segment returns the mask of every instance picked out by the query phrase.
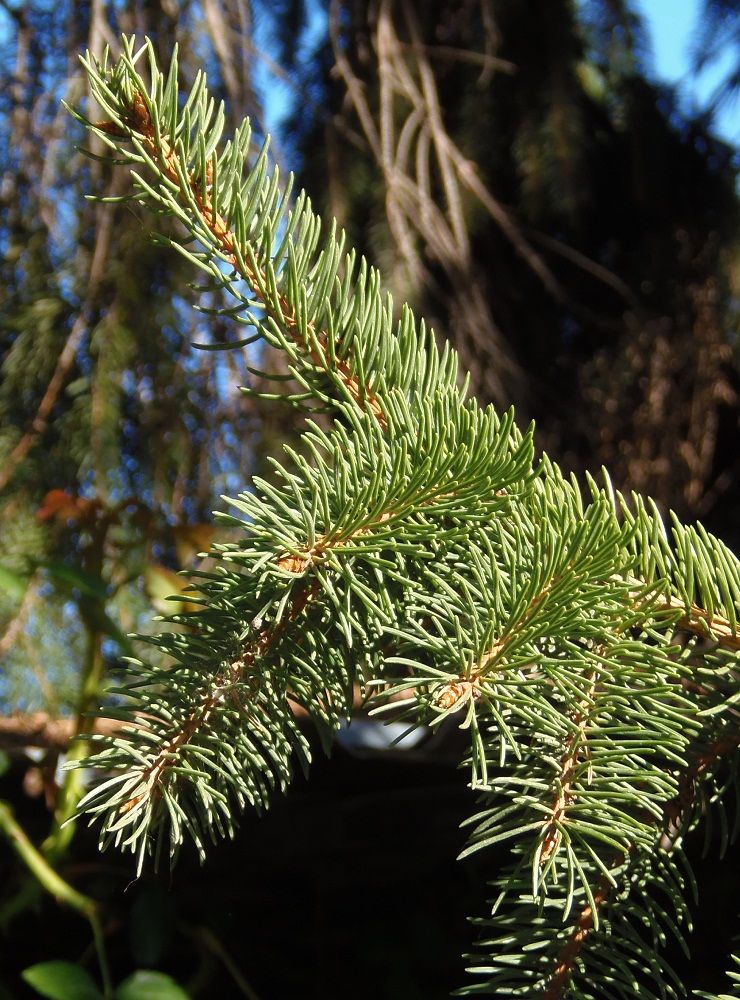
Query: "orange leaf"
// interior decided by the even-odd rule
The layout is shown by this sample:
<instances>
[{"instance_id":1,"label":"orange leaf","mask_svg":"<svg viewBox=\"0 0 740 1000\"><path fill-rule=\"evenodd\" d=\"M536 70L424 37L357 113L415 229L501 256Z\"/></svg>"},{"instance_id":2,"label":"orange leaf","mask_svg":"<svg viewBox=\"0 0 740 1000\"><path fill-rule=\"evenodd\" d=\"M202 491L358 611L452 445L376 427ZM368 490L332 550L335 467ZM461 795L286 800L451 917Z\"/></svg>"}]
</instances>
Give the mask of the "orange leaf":
<instances>
[{"instance_id":1,"label":"orange leaf","mask_svg":"<svg viewBox=\"0 0 740 1000\"><path fill-rule=\"evenodd\" d=\"M44 521L55 518L61 521L76 521L93 520L102 507L101 502L95 498L91 499L77 496L60 489L53 489L47 493L36 515L38 521Z\"/></svg>"},{"instance_id":2,"label":"orange leaf","mask_svg":"<svg viewBox=\"0 0 740 1000\"><path fill-rule=\"evenodd\" d=\"M47 493L36 515L39 521L45 521L55 517L61 520L75 520L79 518L78 503L78 498L60 489L53 489Z\"/></svg>"}]
</instances>

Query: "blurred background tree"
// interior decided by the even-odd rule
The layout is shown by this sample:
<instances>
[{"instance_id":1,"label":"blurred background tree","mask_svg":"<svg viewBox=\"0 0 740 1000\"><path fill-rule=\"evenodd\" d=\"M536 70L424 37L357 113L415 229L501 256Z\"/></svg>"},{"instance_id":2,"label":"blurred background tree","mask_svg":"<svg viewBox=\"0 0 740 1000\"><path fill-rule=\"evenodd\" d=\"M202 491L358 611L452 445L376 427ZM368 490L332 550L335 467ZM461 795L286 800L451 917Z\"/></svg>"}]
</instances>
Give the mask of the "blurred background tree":
<instances>
[{"instance_id":1,"label":"blurred background tree","mask_svg":"<svg viewBox=\"0 0 740 1000\"><path fill-rule=\"evenodd\" d=\"M177 40L186 81L204 67L234 123L249 113L259 132L275 101L275 79L293 94L276 149L324 213L337 217L353 244L380 268L398 303L407 300L459 349L475 395L538 420L539 444L574 471L606 464L619 488L643 491L689 520L697 516L731 545L738 543L738 236L737 151L715 131L714 114L738 95L738 62L705 107L689 113L674 89L655 80L648 34L638 6L628 0L331 0L139 0L135 3L0 0L0 525L0 746L6 747L2 792L43 859L74 886L103 900L104 930L116 978L138 965L168 969L195 995L443 997L462 980L458 954L468 944L464 916L481 906L464 868L431 889L439 866L456 853L465 805L452 778L457 754L454 731L416 750L319 764L308 797L299 786L265 823L246 822L243 840L201 875L177 875L173 891L152 877L123 897L129 871L113 856L99 861L87 832L60 824L72 814L79 787L58 772L58 757L123 663L129 631L149 631L166 595L179 589L175 572L211 543L210 513L229 484L238 489L291 432L293 416L279 407L260 408L237 392L249 379L249 347L215 354L191 346L238 340L239 334L208 315L212 294L189 288L190 267L142 235L153 225L136 206L86 202L85 191L115 198L127 188L120 167L76 152L81 139L58 104L86 101L76 55L86 47L98 53L123 31L150 35L165 61ZM32 995L17 976L23 966L50 956L90 961L85 924L59 925L58 912L23 866L0 855L0 919L15 960L4 987L9 996ZM734 3L706 0L693 54L697 72L739 41L740 21ZM724 953L732 928L717 918L694 950L697 982L711 987L712 938ZM286 824L304 830L305 854L286 860ZM289 939L296 960L285 967L272 938ZM248 934L255 950L235 963ZM358 873L358 858L374 872L370 880ZM388 912L400 891L403 912Z\"/></svg>"},{"instance_id":2,"label":"blurred background tree","mask_svg":"<svg viewBox=\"0 0 740 1000\"><path fill-rule=\"evenodd\" d=\"M512 401L538 421L541 444L574 469L606 463L618 484L649 493L662 505L738 533L732 490L738 471L733 443L737 430L737 201L733 147L713 134L711 115L686 118L670 89L651 79L649 40L635 4L610 0L543 0L458 3L435 0L430 3L334 3L329 10L330 37L319 59L302 62L303 87L326 112L320 121L301 108L293 123L303 161L303 180L324 209L348 228L352 241L380 266L399 298L412 300L441 333L452 338L471 372L473 393L502 405ZM738 23L718 10L705 33L703 60Z\"/></svg>"}]
</instances>

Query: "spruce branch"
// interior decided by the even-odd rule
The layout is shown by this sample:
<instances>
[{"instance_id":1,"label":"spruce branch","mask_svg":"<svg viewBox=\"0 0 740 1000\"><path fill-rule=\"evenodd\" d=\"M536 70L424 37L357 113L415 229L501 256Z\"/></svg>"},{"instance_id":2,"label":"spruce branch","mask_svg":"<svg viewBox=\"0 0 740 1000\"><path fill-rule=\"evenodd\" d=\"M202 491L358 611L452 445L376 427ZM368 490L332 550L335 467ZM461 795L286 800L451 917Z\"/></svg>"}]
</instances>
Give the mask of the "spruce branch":
<instances>
[{"instance_id":1,"label":"spruce branch","mask_svg":"<svg viewBox=\"0 0 740 1000\"><path fill-rule=\"evenodd\" d=\"M303 194L290 209L288 191L268 169L266 145L254 153L248 122L222 147L223 111L215 108L201 75L181 100L175 58L164 76L149 46L125 38L119 62L83 60L106 121L87 123L120 161L133 166L134 197L181 221L185 235L168 241L236 302L215 311L247 330L237 346L250 350L259 340L283 351L297 387L281 397L308 410L329 410L338 418L327 428L308 418L299 449L287 450L291 470L274 460L274 482L255 479L220 518L233 529L234 540L213 547L214 570L191 574L199 611L170 619L177 627L149 639L167 663L132 662L120 691L124 705L106 710L123 725L113 733L90 735L96 753L83 763L108 773L80 805L101 827L101 841L132 849L141 867L148 852L174 858L188 837L203 857L207 842L231 833L247 804L261 811L290 780L294 760L308 767L311 747L294 713L298 705L317 725L324 747L362 699L433 728L452 718L469 734L468 779L480 802L463 855L502 843L512 850L512 865L501 874L472 969L481 980L465 992L500 996L595 997L607 981L615 996L635 996L643 965L661 996L674 989L657 947L686 923L691 880L680 855L683 833L702 818L702 795L723 802L717 768L738 749L740 564L727 547L700 527L667 524L649 500L621 497L608 482L568 480L545 455L536 461L531 427L522 434L512 414L479 407L457 383L457 361L404 307L397 322L376 271L344 251L344 237L323 229ZM148 84L137 66L148 58ZM285 379L252 367L262 378Z\"/></svg>"},{"instance_id":2,"label":"spruce branch","mask_svg":"<svg viewBox=\"0 0 740 1000\"><path fill-rule=\"evenodd\" d=\"M180 192L196 209L201 224L207 228L220 252L221 259L232 267L258 296L268 316L277 324L298 344L311 344L307 353L316 367L325 371L332 370L344 383L350 397L361 406L366 406L381 425L385 426L385 418L379 402L371 391L366 397L348 362L335 358L332 365L327 355L329 339L324 331L317 332L309 325L307 338L300 329L298 320L285 296L279 293L274 300L267 283L273 278L260 268L258 259L247 259L239 250L236 234L214 207L213 189L216 161L212 158L206 165L206 185L197 185L193 175L184 166L165 136L158 131L152 118L144 95L138 89L133 95L131 105L125 120L140 137L140 141L154 163L160 167L163 176L180 188ZM98 124L106 133L116 126L113 121Z\"/></svg>"}]
</instances>

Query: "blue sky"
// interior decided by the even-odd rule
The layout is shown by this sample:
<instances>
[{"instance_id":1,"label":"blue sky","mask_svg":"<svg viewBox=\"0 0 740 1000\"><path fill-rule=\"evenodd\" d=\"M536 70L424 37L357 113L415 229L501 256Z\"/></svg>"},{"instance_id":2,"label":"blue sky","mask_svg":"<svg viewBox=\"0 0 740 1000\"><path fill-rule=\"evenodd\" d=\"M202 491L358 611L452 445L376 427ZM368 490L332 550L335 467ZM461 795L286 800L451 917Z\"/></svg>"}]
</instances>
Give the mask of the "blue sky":
<instances>
[{"instance_id":1,"label":"blue sky","mask_svg":"<svg viewBox=\"0 0 740 1000\"><path fill-rule=\"evenodd\" d=\"M709 67L697 80L690 71L692 43L700 22L701 0L639 0L639 5L645 17L650 31L655 64L655 73L658 78L671 83L678 83L684 98L690 105L703 106L737 57L728 46L717 63ZM731 103L727 103L721 111L716 123L721 134L729 140L736 143L740 142L740 98Z\"/></svg>"}]
</instances>

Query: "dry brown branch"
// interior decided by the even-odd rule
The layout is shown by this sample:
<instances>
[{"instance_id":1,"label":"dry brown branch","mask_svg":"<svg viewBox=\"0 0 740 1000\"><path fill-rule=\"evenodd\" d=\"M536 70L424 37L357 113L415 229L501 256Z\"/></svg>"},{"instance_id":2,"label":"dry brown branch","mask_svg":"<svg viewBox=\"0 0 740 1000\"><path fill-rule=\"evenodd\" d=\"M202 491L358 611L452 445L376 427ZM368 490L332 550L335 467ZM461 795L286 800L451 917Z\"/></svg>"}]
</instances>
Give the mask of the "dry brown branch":
<instances>
[{"instance_id":1,"label":"dry brown branch","mask_svg":"<svg viewBox=\"0 0 740 1000\"><path fill-rule=\"evenodd\" d=\"M467 49L440 44L423 45L425 53L429 58L465 62L482 66L484 71L502 72L508 75L515 75L518 68L513 62L496 57L486 51L482 53Z\"/></svg>"},{"instance_id":2,"label":"dry brown branch","mask_svg":"<svg viewBox=\"0 0 740 1000\"><path fill-rule=\"evenodd\" d=\"M346 87L347 98L365 135L371 153L383 173L386 193L386 216L404 278L417 293L422 287L449 304L450 332L465 368L472 373L471 390L504 405L525 391L524 381L486 298L482 276L472 254L464 196L471 196L481 205L555 301L568 304L585 319L603 326L606 320L572 300L533 242L545 243L546 238L529 238L515 218L482 181L476 165L464 156L446 129L431 59L440 57L482 63L486 86L496 69L514 73L516 67L494 56L498 38L493 11L487 0L481 0L485 52L424 44L415 7L406 0L381 0L369 25L373 29L379 103L377 113L371 109L364 84L351 65L341 33L340 3L332 0L329 26L337 73ZM635 296L612 272L575 250L553 241L546 246L609 286L636 308ZM443 288L427 261L440 265L446 280ZM401 18L410 41L401 40L396 20ZM440 191L435 190L431 178L439 178Z\"/></svg>"},{"instance_id":3,"label":"dry brown branch","mask_svg":"<svg viewBox=\"0 0 740 1000\"><path fill-rule=\"evenodd\" d=\"M477 177L474 167L464 158L445 129L436 81L429 59L435 48L423 44L413 7L404 1L400 6L412 43L401 42L394 22L394 0L382 0L374 23L380 105L376 119L371 112L362 83L352 68L340 38L338 2L332 3L331 32L336 66L373 155L382 170L386 186L386 213L391 233L413 287L426 287L449 301L454 337L465 368L473 372L473 391L483 392L500 404L507 403L521 386L519 371L496 324L482 289L483 284L471 252L467 220L463 207L463 190L473 194L549 289L561 302L566 296L541 256L532 248L513 219ZM448 280L443 290L425 265L426 258L440 264ZM486 30L486 53L479 58L491 60L492 22ZM433 175L441 180L442 198L431 188ZM397 132L396 125L401 107L403 113Z\"/></svg>"},{"instance_id":4,"label":"dry brown branch","mask_svg":"<svg viewBox=\"0 0 740 1000\"><path fill-rule=\"evenodd\" d=\"M46 712L17 713L7 716L0 716L0 750L16 750L28 747L35 747L62 752L67 751L76 737L75 720L71 717L58 717ZM131 723L104 717L89 718L84 726L85 732L97 735L110 736L119 735L125 726L147 726L147 715L140 712ZM366 694L359 685L355 685L353 696L353 717L366 713L373 702L369 702ZM307 709L288 695L287 702L294 717L299 720L306 720L310 714ZM400 710L414 698L405 691L388 696L387 703L396 703Z\"/></svg>"},{"instance_id":5,"label":"dry brown branch","mask_svg":"<svg viewBox=\"0 0 740 1000\"><path fill-rule=\"evenodd\" d=\"M252 40L253 26L249 5L239 0L203 0L202 6L206 28L211 40L232 111L247 115L258 124L263 134L266 130L261 106L253 85L250 63L250 57L262 57Z\"/></svg>"},{"instance_id":6,"label":"dry brown branch","mask_svg":"<svg viewBox=\"0 0 740 1000\"><path fill-rule=\"evenodd\" d=\"M366 139L374 156L378 162L382 161L380 141L373 117L364 94L364 87L359 79L354 73L344 51L340 36L341 10L340 0L331 0L329 19L329 28L336 69L344 82L350 100L360 121Z\"/></svg>"},{"instance_id":7,"label":"dry brown branch","mask_svg":"<svg viewBox=\"0 0 740 1000\"><path fill-rule=\"evenodd\" d=\"M45 712L38 712L30 714L17 713L6 717L0 717L0 749L8 750L35 747L64 751L68 748L76 734L76 719L71 717L54 717ZM123 723L112 719L98 718L90 721L90 731L102 735L112 735L119 731Z\"/></svg>"},{"instance_id":8,"label":"dry brown branch","mask_svg":"<svg viewBox=\"0 0 740 1000\"><path fill-rule=\"evenodd\" d=\"M84 301L61 350L52 375L29 428L21 437L5 461L0 472L0 491L5 489L14 475L16 470L38 439L46 431L53 410L76 360L77 353L88 330L91 313L95 305L104 275L113 230L114 208L107 204L101 204L97 206L98 222ZM117 193L122 181L121 172L115 172L109 194Z\"/></svg>"},{"instance_id":9,"label":"dry brown branch","mask_svg":"<svg viewBox=\"0 0 740 1000\"><path fill-rule=\"evenodd\" d=\"M10 651L24 628L27 618L38 596L37 586L33 579L29 581L19 606L0 639L0 661Z\"/></svg>"},{"instance_id":10,"label":"dry brown branch","mask_svg":"<svg viewBox=\"0 0 740 1000\"><path fill-rule=\"evenodd\" d=\"M532 241L537 243L568 260L606 285L612 288L633 310L638 315L643 311L643 307L630 287L612 271L590 258L573 247L541 231L532 230L528 233ZM622 329L624 325L620 323L618 328Z\"/></svg>"}]
</instances>

